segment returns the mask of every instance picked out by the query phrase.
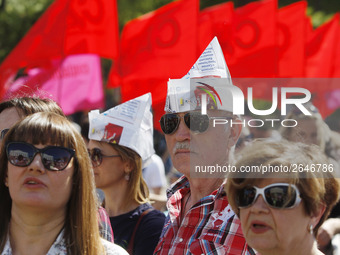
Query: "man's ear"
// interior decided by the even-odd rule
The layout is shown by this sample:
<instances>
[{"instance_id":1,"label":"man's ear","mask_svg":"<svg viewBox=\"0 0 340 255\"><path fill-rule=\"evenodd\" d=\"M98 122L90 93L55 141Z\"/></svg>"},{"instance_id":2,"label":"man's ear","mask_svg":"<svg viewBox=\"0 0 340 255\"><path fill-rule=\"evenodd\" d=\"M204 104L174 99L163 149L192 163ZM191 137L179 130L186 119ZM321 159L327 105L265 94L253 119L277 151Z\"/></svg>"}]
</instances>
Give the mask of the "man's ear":
<instances>
[{"instance_id":1,"label":"man's ear","mask_svg":"<svg viewBox=\"0 0 340 255\"><path fill-rule=\"evenodd\" d=\"M228 146L230 147L234 146L237 142L242 130L242 126L241 121L239 118L234 118L233 121L233 123L239 123L241 124L232 125L232 127L230 127L230 133L228 142Z\"/></svg>"}]
</instances>

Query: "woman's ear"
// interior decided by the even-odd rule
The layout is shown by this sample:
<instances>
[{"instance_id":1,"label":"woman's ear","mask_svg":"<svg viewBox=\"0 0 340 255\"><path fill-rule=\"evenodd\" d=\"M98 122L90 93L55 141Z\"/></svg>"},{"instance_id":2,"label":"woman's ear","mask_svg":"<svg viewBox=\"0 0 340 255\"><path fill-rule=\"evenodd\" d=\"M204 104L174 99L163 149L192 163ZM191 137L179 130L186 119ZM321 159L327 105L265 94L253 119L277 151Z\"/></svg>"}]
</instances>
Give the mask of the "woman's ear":
<instances>
[{"instance_id":1,"label":"woman's ear","mask_svg":"<svg viewBox=\"0 0 340 255\"><path fill-rule=\"evenodd\" d=\"M319 222L325 211L326 207L326 205L322 204L321 203L318 209L311 217L311 224L315 227Z\"/></svg>"},{"instance_id":2,"label":"woman's ear","mask_svg":"<svg viewBox=\"0 0 340 255\"><path fill-rule=\"evenodd\" d=\"M128 161L124 163L124 170L126 174L130 174L132 170L132 166L130 162Z\"/></svg>"},{"instance_id":3,"label":"woman's ear","mask_svg":"<svg viewBox=\"0 0 340 255\"><path fill-rule=\"evenodd\" d=\"M4 183L7 188L8 186L8 178L7 173L5 179Z\"/></svg>"}]
</instances>

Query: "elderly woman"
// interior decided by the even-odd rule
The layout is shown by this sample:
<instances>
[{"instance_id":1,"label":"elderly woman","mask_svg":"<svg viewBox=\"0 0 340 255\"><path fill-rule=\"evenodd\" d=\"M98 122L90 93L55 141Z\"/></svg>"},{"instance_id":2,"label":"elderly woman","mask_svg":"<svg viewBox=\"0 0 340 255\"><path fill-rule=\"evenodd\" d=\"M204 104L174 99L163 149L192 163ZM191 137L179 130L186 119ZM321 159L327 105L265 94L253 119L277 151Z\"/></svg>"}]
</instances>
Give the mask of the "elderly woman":
<instances>
[{"instance_id":1,"label":"elderly woman","mask_svg":"<svg viewBox=\"0 0 340 255\"><path fill-rule=\"evenodd\" d=\"M91 164L86 147L80 134L66 118L55 113L41 112L29 116L12 127L4 138L1 149L0 166L0 254L7 254L32 254L58 254L62 255L69 254L87 254L91 255L104 254L126 254L121 248L100 238L97 219L97 203Z\"/></svg>"},{"instance_id":2,"label":"elderly woman","mask_svg":"<svg viewBox=\"0 0 340 255\"><path fill-rule=\"evenodd\" d=\"M89 119L90 127L88 148L94 169L95 180L97 188L102 189L105 196L104 205L109 215L114 234L114 242L124 248L131 254L139 254L143 255L152 254L156 246L160 236L165 219L165 215L151 206L149 202L149 195L148 188L142 176L142 164L148 161L154 152L153 147L152 124L153 118L150 110L151 106L151 97L149 93L145 95L117 106L103 113L99 113L99 111L93 111L89 113Z\"/></svg>"},{"instance_id":3,"label":"elderly woman","mask_svg":"<svg viewBox=\"0 0 340 255\"><path fill-rule=\"evenodd\" d=\"M240 217L243 233L248 244L262 255L283 254L302 254L306 255L323 254L318 250L315 238L319 228L339 198L339 183L331 174L334 170L318 147L299 143L260 141L255 141L243 150L241 156L235 164L236 168L241 171L247 168L270 169L292 169L284 174L284 170L264 175L257 173L245 173L241 174L236 172L228 176L226 187L229 201L236 214Z\"/></svg>"}]
</instances>

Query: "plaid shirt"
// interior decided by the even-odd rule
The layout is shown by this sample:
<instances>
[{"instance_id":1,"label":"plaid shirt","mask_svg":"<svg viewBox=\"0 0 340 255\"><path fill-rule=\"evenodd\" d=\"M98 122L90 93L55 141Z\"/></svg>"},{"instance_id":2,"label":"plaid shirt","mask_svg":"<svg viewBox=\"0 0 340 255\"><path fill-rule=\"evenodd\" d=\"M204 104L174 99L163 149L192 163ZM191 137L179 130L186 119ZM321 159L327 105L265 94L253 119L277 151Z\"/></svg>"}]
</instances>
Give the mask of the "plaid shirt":
<instances>
[{"instance_id":1,"label":"plaid shirt","mask_svg":"<svg viewBox=\"0 0 340 255\"><path fill-rule=\"evenodd\" d=\"M100 206L98 209L98 218L99 230L101 237L113 243L114 242L114 238L112 229L109 217L106 211L103 207Z\"/></svg>"},{"instance_id":2,"label":"plaid shirt","mask_svg":"<svg viewBox=\"0 0 340 255\"><path fill-rule=\"evenodd\" d=\"M203 198L190 209L184 217L181 224L180 221L182 204L181 200L190 190L188 179L183 175L168 191L168 200L167 205L169 214L165 224L158 244L155 250L154 254L217 254L244 255L249 255L256 254L246 243L241 230L240 221L231 208L228 202L226 194L222 186L211 194Z\"/></svg>"}]
</instances>

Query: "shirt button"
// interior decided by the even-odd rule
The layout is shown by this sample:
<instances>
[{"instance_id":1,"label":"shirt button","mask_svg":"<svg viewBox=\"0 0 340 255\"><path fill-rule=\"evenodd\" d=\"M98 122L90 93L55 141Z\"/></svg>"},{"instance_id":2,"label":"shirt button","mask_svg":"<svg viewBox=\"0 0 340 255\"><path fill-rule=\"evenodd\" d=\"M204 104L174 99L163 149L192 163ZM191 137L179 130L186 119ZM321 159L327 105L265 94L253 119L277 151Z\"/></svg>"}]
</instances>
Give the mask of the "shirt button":
<instances>
[{"instance_id":1,"label":"shirt button","mask_svg":"<svg viewBox=\"0 0 340 255\"><path fill-rule=\"evenodd\" d=\"M180 237L179 242L182 242L183 240L183 238L181 238Z\"/></svg>"}]
</instances>

